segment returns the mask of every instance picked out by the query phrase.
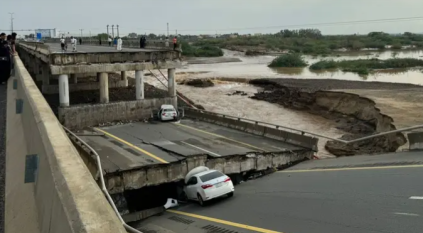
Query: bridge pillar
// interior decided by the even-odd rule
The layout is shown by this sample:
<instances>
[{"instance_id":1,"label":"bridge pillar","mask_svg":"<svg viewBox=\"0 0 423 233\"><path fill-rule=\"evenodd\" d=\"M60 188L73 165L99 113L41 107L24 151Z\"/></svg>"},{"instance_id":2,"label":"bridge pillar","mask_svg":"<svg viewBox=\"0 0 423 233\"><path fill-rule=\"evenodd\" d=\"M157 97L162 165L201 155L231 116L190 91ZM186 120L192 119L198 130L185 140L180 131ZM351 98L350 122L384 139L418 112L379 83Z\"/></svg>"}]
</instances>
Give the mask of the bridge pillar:
<instances>
[{"instance_id":1,"label":"bridge pillar","mask_svg":"<svg viewBox=\"0 0 423 233\"><path fill-rule=\"evenodd\" d=\"M175 98L175 103L173 104L176 109L177 107L176 94L176 90L175 73L175 68L170 68L172 69L168 69L168 90L169 96Z\"/></svg>"},{"instance_id":2,"label":"bridge pillar","mask_svg":"<svg viewBox=\"0 0 423 233\"><path fill-rule=\"evenodd\" d=\"M64 74L63 74L59 76L59 92L60 106L63 107L68 107L69 105L69 86L68 75Z\"/></svg>"},{"instance_id":3,"label":"bridge pillar","mask_svg":"<svg viewBox=\"0 0 423 233\"><path fill-rule=\"evenodd\" d=\"M142 70L138 70L136 71L135 72L135 77L136 95L136 100L139 100L144 99L144 71Z\"/></svg>"},{"instance_id":4,"label":"bridge pillar","mask_svg":"<svg viewBox=\"0 0 423 233\"><path fill-rule=\"evenodd\" d=\"M108 73L100 73L99 80L100 78L100 103L109 103L109 96L108 79Z\"/></svg>"},{"instance_id":5,"label":"bridge pillar","mask_svg":"<svg viewBox=\"0 0 423 233\"><path fill-rule=\"evenodd\" d=\"M41 73L42 70L41 65L39 61L38 62L36 57L34 57L35 61L34 62L34 66L35 80L38 81L42 81L43 77Z\"/></svg>"},{"instance_id":6,"label":"bridge pillar","mask_svg":"<svg viewBox=\"0 0 423 233\"><path fill-rule=\"evenodd\" d=\"M125 81L125 85L128 86L127 72L125 71L121 71L121 80L124 81Z\"/></svg>"},{"instance_id":7,"label":"bridge pillar","mask_svg":"<svg viewBox=\"0 0 423 233\"><path fill-rule=\"evenodd\" d=\"M41 65L41 69L43 85L49 85L50 83L50 70L48 65L47 64L43 64Z\"/></svg>"},{"instance_id":8,"label":"bridge pillar","mask_svg":"<svg viewBox=\"0 0 423 233\"><path fill-rule=\"evenodd\" d=\"M72 74L70 75L71 81L72 84L77 84L77 78L76 74Z\"/></svg>"}]
</instances>

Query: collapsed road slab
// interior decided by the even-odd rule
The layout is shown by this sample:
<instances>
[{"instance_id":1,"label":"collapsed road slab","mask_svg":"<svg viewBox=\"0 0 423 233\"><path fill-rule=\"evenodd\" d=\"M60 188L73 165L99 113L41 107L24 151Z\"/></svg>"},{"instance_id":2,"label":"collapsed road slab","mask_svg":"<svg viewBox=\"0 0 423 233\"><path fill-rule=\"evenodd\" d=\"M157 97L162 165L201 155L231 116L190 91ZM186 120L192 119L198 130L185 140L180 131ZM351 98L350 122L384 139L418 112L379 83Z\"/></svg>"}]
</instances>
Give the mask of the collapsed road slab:
<instances>
[{"instance_id":1,"label":"collapsed road slab","mask_svg":"<svg viewBox=\"0 0 423 233\"><path fill-rule=\"evenodd\" d=\"M100 156L108 190L112 194L121 193L126 190L137 189L151 185L155 185L182 180L189 170L198 166L206 166L223 172L227 174L234 174L256 170L259 171L282 166L311 157L314 152L309 149L287 143L276 139L268 138L204 122L196 122L189 119L185 119L178 123L145 123L141 122L93 129L101 135L81 134L80 138L89 144ZM76 145L85 161L94 165L95 161L89 151L74 140ZM96 166L90 166L93 174L96 174Z\"/></svg>"}]
</instances>

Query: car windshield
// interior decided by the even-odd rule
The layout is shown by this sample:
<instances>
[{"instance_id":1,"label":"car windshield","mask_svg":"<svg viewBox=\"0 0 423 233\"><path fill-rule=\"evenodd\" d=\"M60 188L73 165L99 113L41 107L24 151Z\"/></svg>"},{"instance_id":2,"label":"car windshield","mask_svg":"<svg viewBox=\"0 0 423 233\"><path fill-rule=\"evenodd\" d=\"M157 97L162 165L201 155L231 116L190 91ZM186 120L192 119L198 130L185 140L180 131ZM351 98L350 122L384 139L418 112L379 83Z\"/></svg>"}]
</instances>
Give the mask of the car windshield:
<instances>
[{"instance_id":1,"label":"car windshield","mask_svg":"<svg viewBox=\"0 0 423 233\"><path fill-rule=\"evenodd\" d=\"M176 110L172 109L168 108L170 109L163 109L163 112L171 112Z\"/></svg>"},{"instance_id":2,"label":"car windshield","mask_svg":"<svg viewBox=\"0 0 423 233\"><path fill-rule=\"evenodd\" d=\"M222 174L222 173L218 171L216 171L200 176L200 178L202 182L206 182L216 178L224 176L224 174Z\"/></svg>"}]
</instances>

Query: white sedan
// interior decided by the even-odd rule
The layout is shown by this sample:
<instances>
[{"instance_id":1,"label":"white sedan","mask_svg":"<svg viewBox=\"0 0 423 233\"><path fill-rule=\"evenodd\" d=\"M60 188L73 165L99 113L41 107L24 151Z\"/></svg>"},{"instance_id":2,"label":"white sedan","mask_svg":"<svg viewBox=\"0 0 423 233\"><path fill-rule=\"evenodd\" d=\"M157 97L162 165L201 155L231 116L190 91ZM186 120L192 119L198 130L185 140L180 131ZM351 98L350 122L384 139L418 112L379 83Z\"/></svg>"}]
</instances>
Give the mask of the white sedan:
<instances>
[{"instance_id":1,"label":"white sedan","mask_svg":"<svg viewBox=\"0 0 423 233\"><path fill-rule=\"evenodd\" d=\"M176 120L177 120L178 116L178 112L176 110L173 105L162 105L160 111L158 112L158 116L161 121Z\"/></svg>"},{"instance_id":2,"label":"white sedan","mask_svg":"<svg viewBox=\"0 0 423 233\"><path fill-rule=\"evenodd\" d=\"M187 199L192 200L197 200L200 204L200 205L204 206L205 202L215 198L221 197L226 195L231 198L234 194L234 186L230 178L226 175L216 170L208 170L197 173L191 175L186 183L184 190Z\"/></svg>"}]
</instances>

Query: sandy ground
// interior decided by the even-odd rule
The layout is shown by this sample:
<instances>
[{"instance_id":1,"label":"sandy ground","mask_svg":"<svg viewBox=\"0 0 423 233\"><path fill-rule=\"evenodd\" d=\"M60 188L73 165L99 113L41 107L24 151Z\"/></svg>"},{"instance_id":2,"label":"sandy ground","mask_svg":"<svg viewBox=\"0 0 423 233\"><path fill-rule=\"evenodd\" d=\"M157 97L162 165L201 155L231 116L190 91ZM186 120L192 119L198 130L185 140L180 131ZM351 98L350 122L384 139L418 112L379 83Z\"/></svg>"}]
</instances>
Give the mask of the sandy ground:
<instances>
[{"instance_id":1,"label":"sandy ground","mask_svg":"<svg viewBox=\"0 0 423 233\"><path fill-rule=\"evenodd\" d=\"M360 95L371 99L375 101L377 106L381 111L383 113L390 116L394 119L394 124L398 130L399 129L409 127L417 125L423 125L423 92L422 88L406 88L408 89L386 90L373 90L353 89L347 90L343 89L339 89L339 91L343 91ZM399 151L408 149L409 145L408 143L399 148ZM422 129L414 130L417 131L423 131L423 127ZM408 134L405 131L404 134Z\"/></svg>"},{"instance_id":2,"label":"sandy ground","mask_svg":"<svg viewBox=\"0 0 423 233\"><path fill-rule=\"evenodd\" d=\"M422 88L406 88L408 89L386 90L375 90L351 89L347 90L343 89L339 89L339 91L343 91L360 95L371 99L375 101L377 106L381 111L383 113L390 116L394 119L394 123L397 128L402 128L417 125L423 124L423 92Z\"/></svg>"}]
</instances>

